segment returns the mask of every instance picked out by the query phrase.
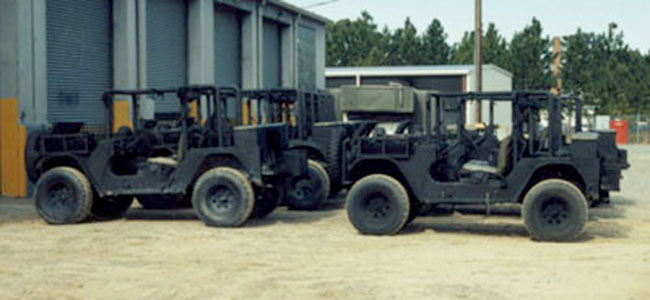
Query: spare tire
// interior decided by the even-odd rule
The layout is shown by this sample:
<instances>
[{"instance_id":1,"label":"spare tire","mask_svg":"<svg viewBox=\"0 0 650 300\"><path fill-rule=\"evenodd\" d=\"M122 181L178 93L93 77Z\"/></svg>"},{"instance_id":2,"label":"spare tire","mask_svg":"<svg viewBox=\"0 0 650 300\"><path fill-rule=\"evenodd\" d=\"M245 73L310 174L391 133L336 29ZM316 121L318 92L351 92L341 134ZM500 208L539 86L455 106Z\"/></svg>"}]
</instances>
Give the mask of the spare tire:
<instances>
[{"instance_id":1,"label":"spare tire","mask_svg":"<svg viewBox=\"0 0 650 300\"><path fill-rule=\"evenodd\" d=\"M330 135L327 154L327 163L325 167L330 179L330 196L334 196L340 191L342 183L341 173L342 174L343 142L347 135L345 128L341 128Z\"/></svg>"}]
</instances>

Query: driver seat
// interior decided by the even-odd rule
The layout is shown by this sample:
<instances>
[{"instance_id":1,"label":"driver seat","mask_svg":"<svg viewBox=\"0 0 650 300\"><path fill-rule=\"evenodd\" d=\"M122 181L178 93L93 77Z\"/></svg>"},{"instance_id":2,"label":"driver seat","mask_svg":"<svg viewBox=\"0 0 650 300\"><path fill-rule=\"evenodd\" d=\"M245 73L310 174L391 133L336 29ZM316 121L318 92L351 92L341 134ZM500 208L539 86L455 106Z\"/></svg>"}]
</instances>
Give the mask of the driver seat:
<instances>
[{"instance_id":1,"label":"driver seat","mask_svg":"<svg viewBox=\"0 0 650 300\"><path fill-rule=\"evenodd\" d=\"M502 140L499 144L499 153L497 162L497 166L491 166L487 161L477 160L471 160L466 163L462 165L462 171L469 172L477 172L486 173L494 175L504 175L507 170L510 151L511 145L511 135Z\"/></svg>"}]
</instances>

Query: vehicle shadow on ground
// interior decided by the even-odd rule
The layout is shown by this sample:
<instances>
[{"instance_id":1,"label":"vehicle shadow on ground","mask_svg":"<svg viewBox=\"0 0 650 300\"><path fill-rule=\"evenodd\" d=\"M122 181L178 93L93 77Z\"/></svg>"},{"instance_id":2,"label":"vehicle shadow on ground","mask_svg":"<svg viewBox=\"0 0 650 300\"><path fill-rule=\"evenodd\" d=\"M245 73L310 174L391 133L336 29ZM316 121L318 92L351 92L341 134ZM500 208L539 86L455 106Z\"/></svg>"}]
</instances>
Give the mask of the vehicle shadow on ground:
<instances>
[{"instance_id":1,"label":"vehicle shadow on ground","mask_svg":"<svg viewBox=\"0 0 650 300\"><path fill-rule=\"evenodd\" d=\"M125 219L130 220L198 220L196 213L191 209L151 209L137 208L131 207L124 216Z\"/></svg>"},{"instance_id":2,"label":"vehicle shadow on ground","mask_svg":"<svg viewBox=\"0 0 650 300\"><path fill-rule=\"evenodd\" d=\"M2 198L0 201L0 225L9 223L18 222L29 220L37 219L39 218L34 207L33 199L29 198Z\"/></svg>"},{"instance_id":3,"label":"vehicle shadow on ground","mask_svg":"<svg viewBox=\"0 0 650 300\"><path fill-rule=\"evenodd\" d=\"M321 219L330 217L336 214L334 210L314 211L291 211L283 207L279 207L269 215L261 219L250 218L244 225L248 227L267 226L277 223L287 223L292 224L316 222ZM153 221L158 220L176 220L181 221L188 220L197 221L199 219L194 210L190 209L170 210L132 208L123 216L127 220L149 220Z\"/></svg>"},{"instance_id":4,"label":"vehicle shadow on ground","mask_svg":"<svg viewBox=\"0 0 650 300\"><path fill-rule=\"evenodd\" d=\"M590 220L611 219L624 219L626 215L626 211L632 206L636 205L636 201L632 199L627 198L618 196L613 196L610 203L604 203L590 209Z\"/></svg>"},{"instance_id":5,"label":"vehicle shadow on ground","mask_svg":"<svg viewBox=\"0 0 650 300\"><path fill-rule=\"evenodd\" d=\"M283 207L277 209L272 213L264 218L260 219L249 219L246 224L247 227L270 226L277 223L294 224L306 224L316 222L323 219L331 217L337 214L337 212L333 210L305 211L297 211L289 210Z\"/></svg>"},{"instance_id":6,"label":"vehicle shadow on ground","mask_svg":"<svg viewBox=\"0 0 650 300\"><path fill-rule=\"evenodd\" d=\"M507 205L491 207L488 215L488 211L484 205L474 205L472 206L465 206L449 207L447 211L440 209L433 210L418 218L403 230L401 234L414 234L429 230L441 233L462 233L497 236L513 236L528 237L529 235L522 221L514 221L521 218L521 208L517 205ZM584 233L576 242L582 242L591 240L596 238L617 239L627 238L631 228L614 220L624 219L627 206L634 204L634 200L618 197L614 197L611 204L604 204L598 207L590 209L588 222Z\"/></svg>"},{"instance_id":7,"label":"vehicle shadow on ground","mask_svg":"<svg viewBox=\"0 0 650 300\"><path fill-rule=\"evenodd\" d=\"M463 233L484 235L497 236L518 236L522 237L529 236L523 224L514 224L510 222L498 223L492 222L488 223L484 223L485 220L481 220L474 217L468 219L456 216L438 218L432 217L416 218L413 223L404 228L401 234L411 234L420 233L429 230L439 233Z\"/></svg>"}]
</instances>

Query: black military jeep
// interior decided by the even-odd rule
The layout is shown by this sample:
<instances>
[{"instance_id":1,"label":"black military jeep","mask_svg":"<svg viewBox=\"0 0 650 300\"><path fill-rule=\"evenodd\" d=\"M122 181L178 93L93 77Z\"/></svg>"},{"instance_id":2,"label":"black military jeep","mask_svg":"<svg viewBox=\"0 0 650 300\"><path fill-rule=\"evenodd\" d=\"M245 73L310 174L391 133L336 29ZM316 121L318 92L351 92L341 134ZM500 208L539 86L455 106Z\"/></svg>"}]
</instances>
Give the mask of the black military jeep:
<instances>
[{"instance_id":1,"label":"black military jeep","mask_svg":"<svg viewBox=\"0 0 650 300\"><path fill-rule=\"evenodd\" d=\"M322 166L321 176L326 176L330 184L311 194L290 192L286 195L285 200L288 207L292 209L305 210L315 210L322 206L329 195L336 195L342 188L341 175L343 148L343 141L352 135L354 131L367 122L363 121L338 121L335 115L335 104L332 95L326 92L307 91L294 89L268 89L264 90L252 90L244 91L242 97L246 106L251 108L243 115L247 122L260 124L282 122L289 125L289 149L303 149L307 151L310 161L317 165ZM295 185L298 189L300 184Z\"/></svg>"},{"instance_id":2,"label":"black military jeep","mask_svg":"<svg viewBox=\"0 0 650 300\"><path fill-rule=\"evenodd\" d=\"M525 226L534 240L572 240L580 234L588 218L589 203L599 201L610 192L620 190L621 171L628 167L626 152L616 148L613 132L582 132L580 124L581 116L571 137L562 131L562 113L566 105L562 100L546 92L523 92L464 94L429 94L426 103L427 125L423 131L389 135L367 129L365 133L347 141L344 180L351 188L346 199L346 209L350 221L360 233L381 235L397 233L416 216L418 208L425 205L450 204L484 204L489 206L495 203L520 203ZM482 100L489 103L489 122L480 130L467 130L465 122L465 103L470 100ZM510 136L498 140L494 120L494 107L497 100L512 103L512 127ZM457 104L461 115L455 126L443 125L442 105L445 100ZM543 127L542 116L548 116L548 126Z\"/></svg>"},{"instance_id":3,"label":"black military jeep","mask_svg":"<svg viewBox=\"0 0 650 300\"><path fill-rule=\"evenodd\" d=\"M105 93L103 99L106 109L103 133L87 132L82 124L59 123L45 129L31 133L28 138L25 155L27 173L31 181L35 182L35 201L37 212L47 222L53 224L67 224L81 222L90 218L112 218L120 216L130 207L135 196L191 195L192 205L198 216L209 226L239 226L252 216L263 216L271 212L278 203L279 187L285 187L288 180L308 176L307 152L288 149L288 127L282 123L251 126L233 126L226 116L227 104L221 96L221 89L206 86L202 87L195 86L172 90L112 91ZM163 141L154 124L139 117L140 97L174 92L181 104L177 146L173 151L161 151L169 146L169 142ZM115 96L131 96L133 107L132 112L133 127L113 128L113 103ZM203 118L190 117L189 107L191 103L205 101L207 115Z\"/></svg>"}]
</instances>

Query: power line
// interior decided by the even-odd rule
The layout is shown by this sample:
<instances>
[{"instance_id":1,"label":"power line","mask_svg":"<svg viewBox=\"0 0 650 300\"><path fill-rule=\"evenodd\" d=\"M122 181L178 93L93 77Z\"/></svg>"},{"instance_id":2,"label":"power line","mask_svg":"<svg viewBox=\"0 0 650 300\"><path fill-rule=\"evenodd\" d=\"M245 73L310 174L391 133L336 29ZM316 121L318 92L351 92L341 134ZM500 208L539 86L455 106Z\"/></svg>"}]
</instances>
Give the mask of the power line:
<instances>
[{"instance_id":1,"label":"power line","mask_svg":"<svg viewBox=\"0 0 650 300\"><path fill-rule=\"evenodd\" d=\"M323 1L319 2L303 7L303 8L307 9L322 6L332 4L336 2L338 2L341 0L326 0L328 1Z\"/></svg>"}]
</instances>

